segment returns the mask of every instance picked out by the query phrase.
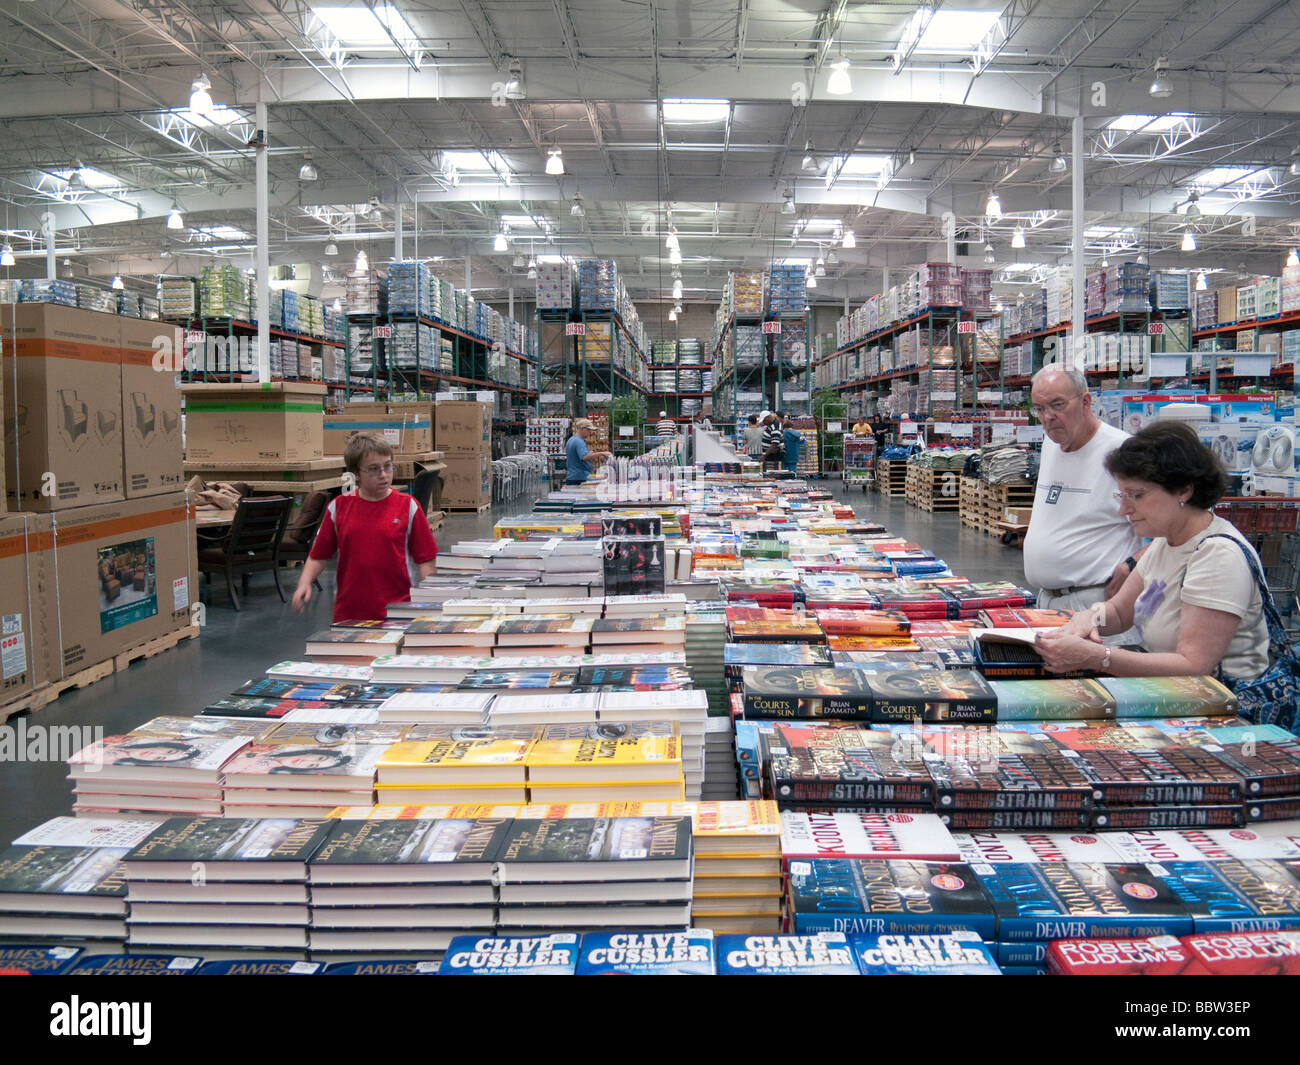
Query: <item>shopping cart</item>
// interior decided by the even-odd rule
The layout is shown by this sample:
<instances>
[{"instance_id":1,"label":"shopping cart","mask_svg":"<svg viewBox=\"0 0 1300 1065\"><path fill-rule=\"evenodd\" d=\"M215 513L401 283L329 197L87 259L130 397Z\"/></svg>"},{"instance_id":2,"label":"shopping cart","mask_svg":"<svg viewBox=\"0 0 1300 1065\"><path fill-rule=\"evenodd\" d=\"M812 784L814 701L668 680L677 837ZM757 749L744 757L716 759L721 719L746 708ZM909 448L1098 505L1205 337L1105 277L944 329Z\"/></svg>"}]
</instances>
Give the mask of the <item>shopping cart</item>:
<instances>
[{"instance_id":1,"label":"shopping cart","mask_svg":"<svg viewBox=\"0 0 1300 1065\"><path fill-rule=\"evenodd\" d=\"M843 458L842 481L847 486L861 486L864 493L874 488L875 472L875 437L846 433L843 437Z\"/></svg>"}]
</instances>

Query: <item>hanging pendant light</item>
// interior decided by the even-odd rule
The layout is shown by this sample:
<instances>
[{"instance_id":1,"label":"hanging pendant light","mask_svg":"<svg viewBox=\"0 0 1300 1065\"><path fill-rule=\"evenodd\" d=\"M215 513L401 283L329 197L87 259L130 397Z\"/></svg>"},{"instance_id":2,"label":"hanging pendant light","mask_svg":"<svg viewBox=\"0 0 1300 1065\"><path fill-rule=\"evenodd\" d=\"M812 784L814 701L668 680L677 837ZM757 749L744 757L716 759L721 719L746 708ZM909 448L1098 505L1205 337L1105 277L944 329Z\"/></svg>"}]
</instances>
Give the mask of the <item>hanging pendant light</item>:
<instances>
[{"instance_id":1,"label":"hanging pendant light","mask_svg":"<svg viewBox=\"0 0 1300 1065\"><path fill-rule=\"evenodd\" d=\"M173 201L166 219L166 228L173 230L180 230L184 228L184 221L182 213L175 201Z\"/></svg>"},{"instance_id":2,"label":"hanging pendant light","mask_svg":"<svg viewBox=\"0 0 1300 1065\"><path fill-rule=\"evenodd\" d=\"M856 245L855 232L851 229L844 230L841 247L845 249L853 249Z\"/></svg>"},{"instance_id":3,"label":"hanging pendant light","mask_svg":"<svg viewBox=\"0 0 1300 1065\"><path fill-rule=\"evenodd\" d=\"M1207 275L1203 271L1198 273L1195 285L1195 289L1198 291L1206 291L1208 287Z\"/></svg>"},{"instance_id":4,"label":"hanging pendant light","mask_svg":"<svg viewBox=\"0 0 1300 1065\"><path fill-rule=\"evenodd\" d=\"M672 295L674 299L680 299L683 294L683 285L681 279L679 278L674 280L672 288Z\"/></svg>"},{"instance_id":5,"label":"hanging pendant light","mask_svg":"<svg viewBox=\"0 0 1300 1065\"><path fill-rule=\"evenodd\" d=\"M1022 249L1026 247L1025 231L1023 227L1018 226L1014 231L1011 243L1012 249Z\"/></svg>"},{"instance_id":6,"label":"hanging pendant light","mask_svg":"<svg viewBox=\"0 0 1300 1065\"><path fill-rule=\"evenodd\" d=\"M849 95L852 91L852 84L850 74L851 65L850 61L841 57L830 64L831 70L827 83L827 92L831 95Z\"/></svg>"},{"instance_id":7,"label":"hanging pendant light","mask_svg":"<svg viewBox=\"0 0 1300 1065\"><path fill-rule=\"evenodd\" d=\"M192 90L189 102L189 110L194 114L201 117L206 117L214 111L214 103L210 94L211 84L206 74L202 72L197 80L192 82Z\"/></svg>"},{"instance_id":8,"label":"hanging pendant light","mask_svg":"<svg viewBox=\"0 0 1300 1065\"><path fill-rule=\"evenodd\" d=\"M545 173L551 176L562 176L565 172L561 148L557 147L547 151L547 160L545 166Z\"/></svg>"},{"instance_id":9,"label":"hanging pendant light","mask_svg":"<svg viewBox=\"0 0 1300 1065\"><path fill-rule=\"evenodd\" d=\"M16 261L12 246L7 241L0 249L0 266L9 267L15 265Z\"/></svg>"},{"instance_id":10,"label":"hanging pendant light","mask_svg":"<svg viewBox=\"0 0 1300 1065\"><path fill-rule=\"evenodd\" d=\"M299 170L298 177L300 181L311 182L318 180L318 173L312 161L312 153L305 153L304 161Z\"/></svg>"},{"instance_id":11,"label":"hanging pendant light","mask_svg":"<svg viewBox=\"0 0 1300 1065\"><path fill-rule=\"evenodd\" d=\"M1192 227L1189 226L1184 232L1180 247L1180 250L1185 253L1197 250L1197 242Z\"/></svg>"},{"instance_id":12,"label":"hanging pendant light","mask_svg":"<svg viewBox=\"0 0 1300 1065\"><path fill-rule=\"evenodd\" d=\"M994 250L991 244L986 244L984 251L984 262L988 265L993 265L996 261Z\"/></svg>"},{"instance_id":13,"label":"hanging pendant light","mask_svg":"<svg viewBox=\"0 0 1300 1065\"><path fill-rule=\"evenodd\" d=\"M680 265L682 261L681 251L677 248L670 249L669 259L671 265Z\"/></svg>"},{"instance_id":14,"label":"hanging pendant light","mask_svg":"<svg viewBox=\"0 0 1300 1065\"><path fill-rule=\"evenodd\" d=\"M1003 212L999 196L996 192L990 192L985 207L985 215L990 218L995 220L1001 218Z\"/></svg>"}]
</instances>

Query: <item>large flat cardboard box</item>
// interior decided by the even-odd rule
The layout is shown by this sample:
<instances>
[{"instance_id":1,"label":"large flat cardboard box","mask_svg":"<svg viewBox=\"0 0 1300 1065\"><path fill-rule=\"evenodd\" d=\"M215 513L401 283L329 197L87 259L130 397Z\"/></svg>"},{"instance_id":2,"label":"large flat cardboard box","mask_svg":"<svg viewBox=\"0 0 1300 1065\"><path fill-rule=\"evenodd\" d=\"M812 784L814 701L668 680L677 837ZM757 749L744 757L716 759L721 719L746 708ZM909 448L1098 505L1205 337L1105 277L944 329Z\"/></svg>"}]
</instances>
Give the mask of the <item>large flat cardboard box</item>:
<instances>
[{"instance_id":1,"label":"large flat cardboard box","mask_svg":"<svg viewBox=\"0 0 1300 1065\"><path fill-rule=\"evenodd\" d=\"M415 455L429 452L433 446L433 418L434 404L430 402L375 402L371 403L349 403L342 412L327 414L324 419L324 446L326 455L341 455L348 440L357 433L366 433L385 440L397 454Z\"/></svg>"},{"instance_id":2,"label":"large flat cardboard box","mask_svg":"<svg viewBox=\"0 0 1300 1065\"><path fill-rule=\"evenodd\" d=\"M124 492L127 499L181 490L184 483L182 464L180 375L162 361L155 365L156 339L168 336L156 323L122 316L120 320L121 338L121 397L123 416Z\"/></svg>"},{"instance_id":3,"label":"large flat cardboard box","mask_svg":"<svg viewBox=\"0 0 1300 1065\"><path fill-rule=\"evenodd\" d=\"M193 461L252 462L295 462L323 458L323 403L326 390L325 385L302 382L270 382L241 384L191 384L182 386L185 403L186 458Z\"/></svg>"},{"instance_id":4,"label":"large flat cardboard box","mask_svg":"<svg viewBox=\"0 0 1300 1065\"><path fill-rule=\"evenodd\" d=\"M492 409L489 405L473 402L451 401L435 403L435 439L434 446L446 456L468 456L491 455Z\"/></svg>"},{"instance_id":5,"label":"large flat cardboard box","mask_svg":"<svg viewBox=\"0 0 1300 1065\"><path fill-rule=\"evenodd\" d=\"M0 514L0 707L47 683L58 675L58 640L56 619L51 612L55 604L52 575L52 518L48 515L34 514Z\"/></svg>"},{"instance_id":6,"label":"large flat cardboard box","mask_svg":"<svg viewBox=\"0 0 1300 1065\"><path fill-rule=\"evenodd\" d=\"M4 420L7 504L10 510L50 511L123 499L124 493L122 430L120 320L119 316L49 304L0 305L0 332L3 336L3 357L0 362L6 381Z\"/></svg>"},{"instance_id":7,"label":"large flat cardboard box","mask_svg":"<svg viewBox=\"0 0 1300 1065\"><path fill-rule=\"evenodd\" d=\"M189 624L191 603L198 595L194 514L183 491L62 512L54 516L54 559L57 570L61 666L66 675Z\"/></svg>"},{"instance_id":8,"label":"large flat cardboard box","mask_svg":"<svg viewBox=\"0 0 1300 1065\"><path fill-rule=\"evenodd\" d=\"M468 457L444 456L443 460L441 506L454 508L477 507L491 502L491 484L492 472L490 456L485 455Z\"/></svg>"}]
</instances>

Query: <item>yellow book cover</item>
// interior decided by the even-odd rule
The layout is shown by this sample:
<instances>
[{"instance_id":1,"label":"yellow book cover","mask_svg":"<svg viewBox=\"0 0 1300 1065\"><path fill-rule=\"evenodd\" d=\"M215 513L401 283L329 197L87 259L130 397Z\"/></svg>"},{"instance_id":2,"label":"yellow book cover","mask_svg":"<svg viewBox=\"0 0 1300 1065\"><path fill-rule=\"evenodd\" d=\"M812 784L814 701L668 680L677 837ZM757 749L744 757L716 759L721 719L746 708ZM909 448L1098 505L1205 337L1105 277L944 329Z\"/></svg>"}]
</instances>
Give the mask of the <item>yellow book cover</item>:
<instances>
[{"instance_id":1,"label":"yellow book cover","mask_svg":"<svg viewBox=\"0 0 1300 1065\"><path fill-rule=\"evenodd\" d=\"M392 745L376 763L379 784L444 784L456 782L489 783L522 782L525 778L525 757L535 738L525 735L454 738L450 737L418 742L406 741Z\"/></svg>"},{"instance_id":2,"label":"yellow book cover","mask_svg":"<svg viewBox=\"0 0 1300 1065\"><path fill-rule=\"evenodd\" d=\"M604 802L654 800L683 801L685 793L684 782L679 778L674 781L637 781L537 784L530 783L528 790L530 804L579 804Z\"/></svg>"},{"instance_id":3,"label":"yellow book cover","mask_svg":"<svg viewBox=\"0 0 1300 1065\"><path fill-rule=\"evenodd\" d=\"M536 820L578 818L606 818L652 816L667 816L669 803L653 804L664 808L655 814L643 812L642 807L652 804L629 801L598 801L586 802L531 803L519 807L514 815L517 819Z\"/></svg>"},{"instance_id":4,"label":"yellow book cover","mask_svg":"<svg viewBox=\"0 0 1300 1065\"><path fill-rule=\"evenodd\" d=\"M682 773L680 736L675 725L653 723L648 726L608 723L582 726L551 726L546 728L525 756L530 783L622 783L632 781L669 781L680 779Z\"/></svg>"},{"instance_id":5,"label":"yellow book cover","mask_svg":"<svg viewBox=\"0 0 1300 1065\"><path fill-rule=\"evenodd\" d=\"M693 836L717 838L753 836L765 836L779 839L781 831L780 816L776 802L767 800L705 801L681 804L681 809L674 809L672 813L692 816Z\"/></svg>"},{"instance_id":6,"label":"yellow book cover","mask_svg":"<svg viewBox=\"0 0 1300 1065\"><path fill-rule=\"evenodd\" d=\"M432 785L415 785L407 784L389 785L377 784L376 795L380 805L411 806L454 804L489 804L495 808L501 804L521 804L527 800L525 786L518 782L505 783L455 783Z\"/></svg>"},{"instance_id":7,"label":"yellow book cover","mask_svg":"<svg viewBox=\"0 0 1300 1065\"><path fill-rule=\"evenodd\" d=\"M424 820L463 819L503 815L487 812L494 808L478 803L439 804L431 803L423 805L396 805L342 806L334 808L327 816L334 819L353 820L367 819L388 820L419 819Z\"/></svg>"}]
</instances>

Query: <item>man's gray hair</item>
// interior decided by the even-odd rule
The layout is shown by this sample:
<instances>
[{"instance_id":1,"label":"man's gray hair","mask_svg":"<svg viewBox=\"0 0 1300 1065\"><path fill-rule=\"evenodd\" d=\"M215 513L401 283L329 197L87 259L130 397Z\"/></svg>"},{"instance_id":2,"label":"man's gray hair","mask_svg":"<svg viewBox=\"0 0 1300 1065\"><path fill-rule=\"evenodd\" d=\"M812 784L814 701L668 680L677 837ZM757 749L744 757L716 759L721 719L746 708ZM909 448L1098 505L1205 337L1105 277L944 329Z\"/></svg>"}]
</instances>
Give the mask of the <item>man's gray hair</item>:
<instances>
[{"instance_id":1,"label":"man's gray hair","mask_svg":"<svg viewBox=\"0 0 1300 1065\"><path fill-rule=\"evenodd\" d=\"M1085 374L1082 370L1061 364L1044 366L1035 372L1031 380L1031 388L1041 376L1054 373L1064 375L1074 386L1077 394L1083 394L1089 392L1089 385Z\"/></svg>"}]
</instances>

